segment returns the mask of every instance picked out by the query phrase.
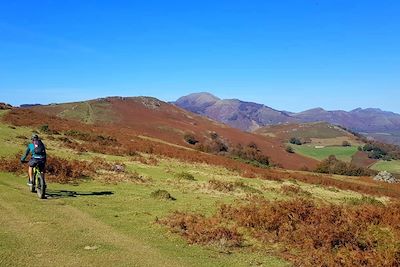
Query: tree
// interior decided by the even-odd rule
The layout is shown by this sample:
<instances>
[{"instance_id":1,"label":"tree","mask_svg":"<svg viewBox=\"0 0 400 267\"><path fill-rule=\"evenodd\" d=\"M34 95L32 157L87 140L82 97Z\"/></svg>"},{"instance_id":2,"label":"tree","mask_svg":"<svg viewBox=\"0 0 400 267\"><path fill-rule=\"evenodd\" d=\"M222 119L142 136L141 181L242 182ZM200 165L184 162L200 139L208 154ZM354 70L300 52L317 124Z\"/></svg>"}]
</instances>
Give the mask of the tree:
<instances>
[{"instance_id":1,"label":"tree","mask_svg":"<svg viewBox=\"0 0 400 267\"><path fill-rule=\"evenodd\" d=\"M293 137L288 141L292 144L298 145L302 145L302 143L300 139L295 137Z\"/></svg>"},{"instance_id":2,"label":"tree","mask_svg":"<svg viewBox=\"0 0 400 267\"><path fill-rule=\"evenodd\" d=\"M294 153L294 149L289 145L287 145L285 151L286 149L286 152L290 153Z\"/></svg>"},{"instance_id":3,"label":"tree","mask_svg":"<svg viewBox=\"0 0 400 267\"><path fill-rule=\"evenodd\" d=\"M351 145L351 143L347 141L343 141L342 144L343 147L350 147Z\"/></svg>"}]
</instances>

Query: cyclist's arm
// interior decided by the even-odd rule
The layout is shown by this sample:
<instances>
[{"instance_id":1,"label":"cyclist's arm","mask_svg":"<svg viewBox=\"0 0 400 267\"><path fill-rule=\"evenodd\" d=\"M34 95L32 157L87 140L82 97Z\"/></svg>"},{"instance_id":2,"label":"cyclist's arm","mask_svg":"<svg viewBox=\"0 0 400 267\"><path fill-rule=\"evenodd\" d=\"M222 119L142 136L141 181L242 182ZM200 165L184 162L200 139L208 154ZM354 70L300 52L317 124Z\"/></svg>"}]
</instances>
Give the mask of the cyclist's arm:
<instances>
[{"instance_id":1,"label":"cyclist's arm","mask_svg":"<svg viewBox=\"0 0 400 267\"><path fill-rule=\"evenodd\" d=\"M21 161L25 161L28 156L30 152L30 147L28 146L25 153L21 158Z\"/></svg>"}]
</instances>

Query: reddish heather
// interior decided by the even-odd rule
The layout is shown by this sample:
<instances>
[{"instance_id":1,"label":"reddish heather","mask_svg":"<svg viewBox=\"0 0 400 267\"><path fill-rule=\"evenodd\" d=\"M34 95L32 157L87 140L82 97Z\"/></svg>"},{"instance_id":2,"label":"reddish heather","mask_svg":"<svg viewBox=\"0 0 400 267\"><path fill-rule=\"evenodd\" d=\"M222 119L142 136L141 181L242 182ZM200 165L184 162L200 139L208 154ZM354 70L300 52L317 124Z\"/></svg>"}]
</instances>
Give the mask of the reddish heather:
<instances>
[{"instance_id":1,"label":"reddish heather","mask_svg":"<svg viewBox=\"0 0 400 267\"><path fill-rule=\"evenodd\" d=\"M241 131L189 112L170 104L158 100L153 98L141 97L129 98L111 97L109 98L88 102L94 105L100 101L107 102L110 116L114 116L114 120L108 124L106 128L110 128L110 123L122 131L128 136L144 135L160 139L171 143L191 147L184 140L183 136L187 133L194 134L200 141L204 141L209 135L211 131L218 133L218 135L232 143L233 146L239 143L246 145L251 142L255 142L261 151L271 159L275 163L287 169L299 170L304 168L313 169L317 165L317 161L295 154L286 152L284 147L279 140ZM49 107L44 106L32 108L35 110L51 115L56 115L62 111L62 105Z\"/></svg>"},{"instance_id":2,"label":"reddish heather","mask_svg":"<svg viewBox=\"0 0 400 267\"><path fill-rule=\"evenodd\" d=\"M376 161L378 160L369 158L367 153L362 151L358 151L357 153L352 156L352 160L351 163L358 167L368 168L369 167L375 163L378 162Z\"/></svg>"},{"instance_id":3,"label":"reddish heather","mask_svg":"<svg viewBox=\"0 0 400 267\"><path fill-rule=\"evenodd\" d=\"M382 195L399 198L400 196L400 185L392 185L376 182L368 178L349 178L345 180L332 179L330 175L317 174L285 171L278 169L267 169L259 168L222 156L214 155L186 149L144 139L136 137L139 134L145 134L127 126L115 125L110 124L106 127L103 125L91 125L85 124L75 121L67 120L26 109L14 109L4 116L4 120L17 126L27 126L38 127L44 124L48 125L51 130L61 132L71 130L77 130L98 135L110 136L116 139L118 145L104 145L94 141L81 143L81 148L90 151L113 154L129 155L136 151L174 158L189 162L200 162L224 167L230 170L236 171L245 177L251 178L258 177L270 180L295 179L308 183L336 187L340 189L357 191L358 192L376 195ZM150 130L155 131L150 127L146 133L151 136ZM253 135L245 133L244 135L250 137ZM221 130L221 135L225 134Z\"/></svg>"}]
</instances>

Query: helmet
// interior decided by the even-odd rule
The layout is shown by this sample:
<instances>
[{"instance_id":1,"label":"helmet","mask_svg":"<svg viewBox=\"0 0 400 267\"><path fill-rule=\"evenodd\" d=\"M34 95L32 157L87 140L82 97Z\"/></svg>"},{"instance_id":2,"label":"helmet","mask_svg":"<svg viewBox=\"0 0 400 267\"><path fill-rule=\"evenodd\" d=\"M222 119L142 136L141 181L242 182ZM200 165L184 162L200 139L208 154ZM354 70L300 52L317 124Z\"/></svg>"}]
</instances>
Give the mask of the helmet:
<instances>
[{"instance_id":1,"label":"helmet","mask_svg":"<svg viewBox=\"0 0 400 267\"><path fill-rule=\"evenodd\" d=\"M31 139L34 140L38 140L39 138L40 137L36 134L32 134L32 135Z\"/></svg>"}]
</instances>

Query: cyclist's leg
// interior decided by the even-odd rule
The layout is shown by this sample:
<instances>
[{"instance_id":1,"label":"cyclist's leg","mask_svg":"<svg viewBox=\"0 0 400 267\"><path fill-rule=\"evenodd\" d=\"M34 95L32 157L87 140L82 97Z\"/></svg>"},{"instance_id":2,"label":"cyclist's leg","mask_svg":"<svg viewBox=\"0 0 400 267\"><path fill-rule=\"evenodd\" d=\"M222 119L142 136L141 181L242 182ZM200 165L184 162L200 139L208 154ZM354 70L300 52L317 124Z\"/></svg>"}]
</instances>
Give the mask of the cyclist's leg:
<instances>
[{"instance_id":1,"label":"cyclist's leg","mask_svg":"<svg viewBox=\"0 0 400 267\"><path fill-rule=\"evenodd\" d=\"M38 162L37 163L37 159L31 158L28 163L29 168L28 171L29 179L32 184L33 181L33 168L37 166Z\"/></svg>"}]
</instances>

